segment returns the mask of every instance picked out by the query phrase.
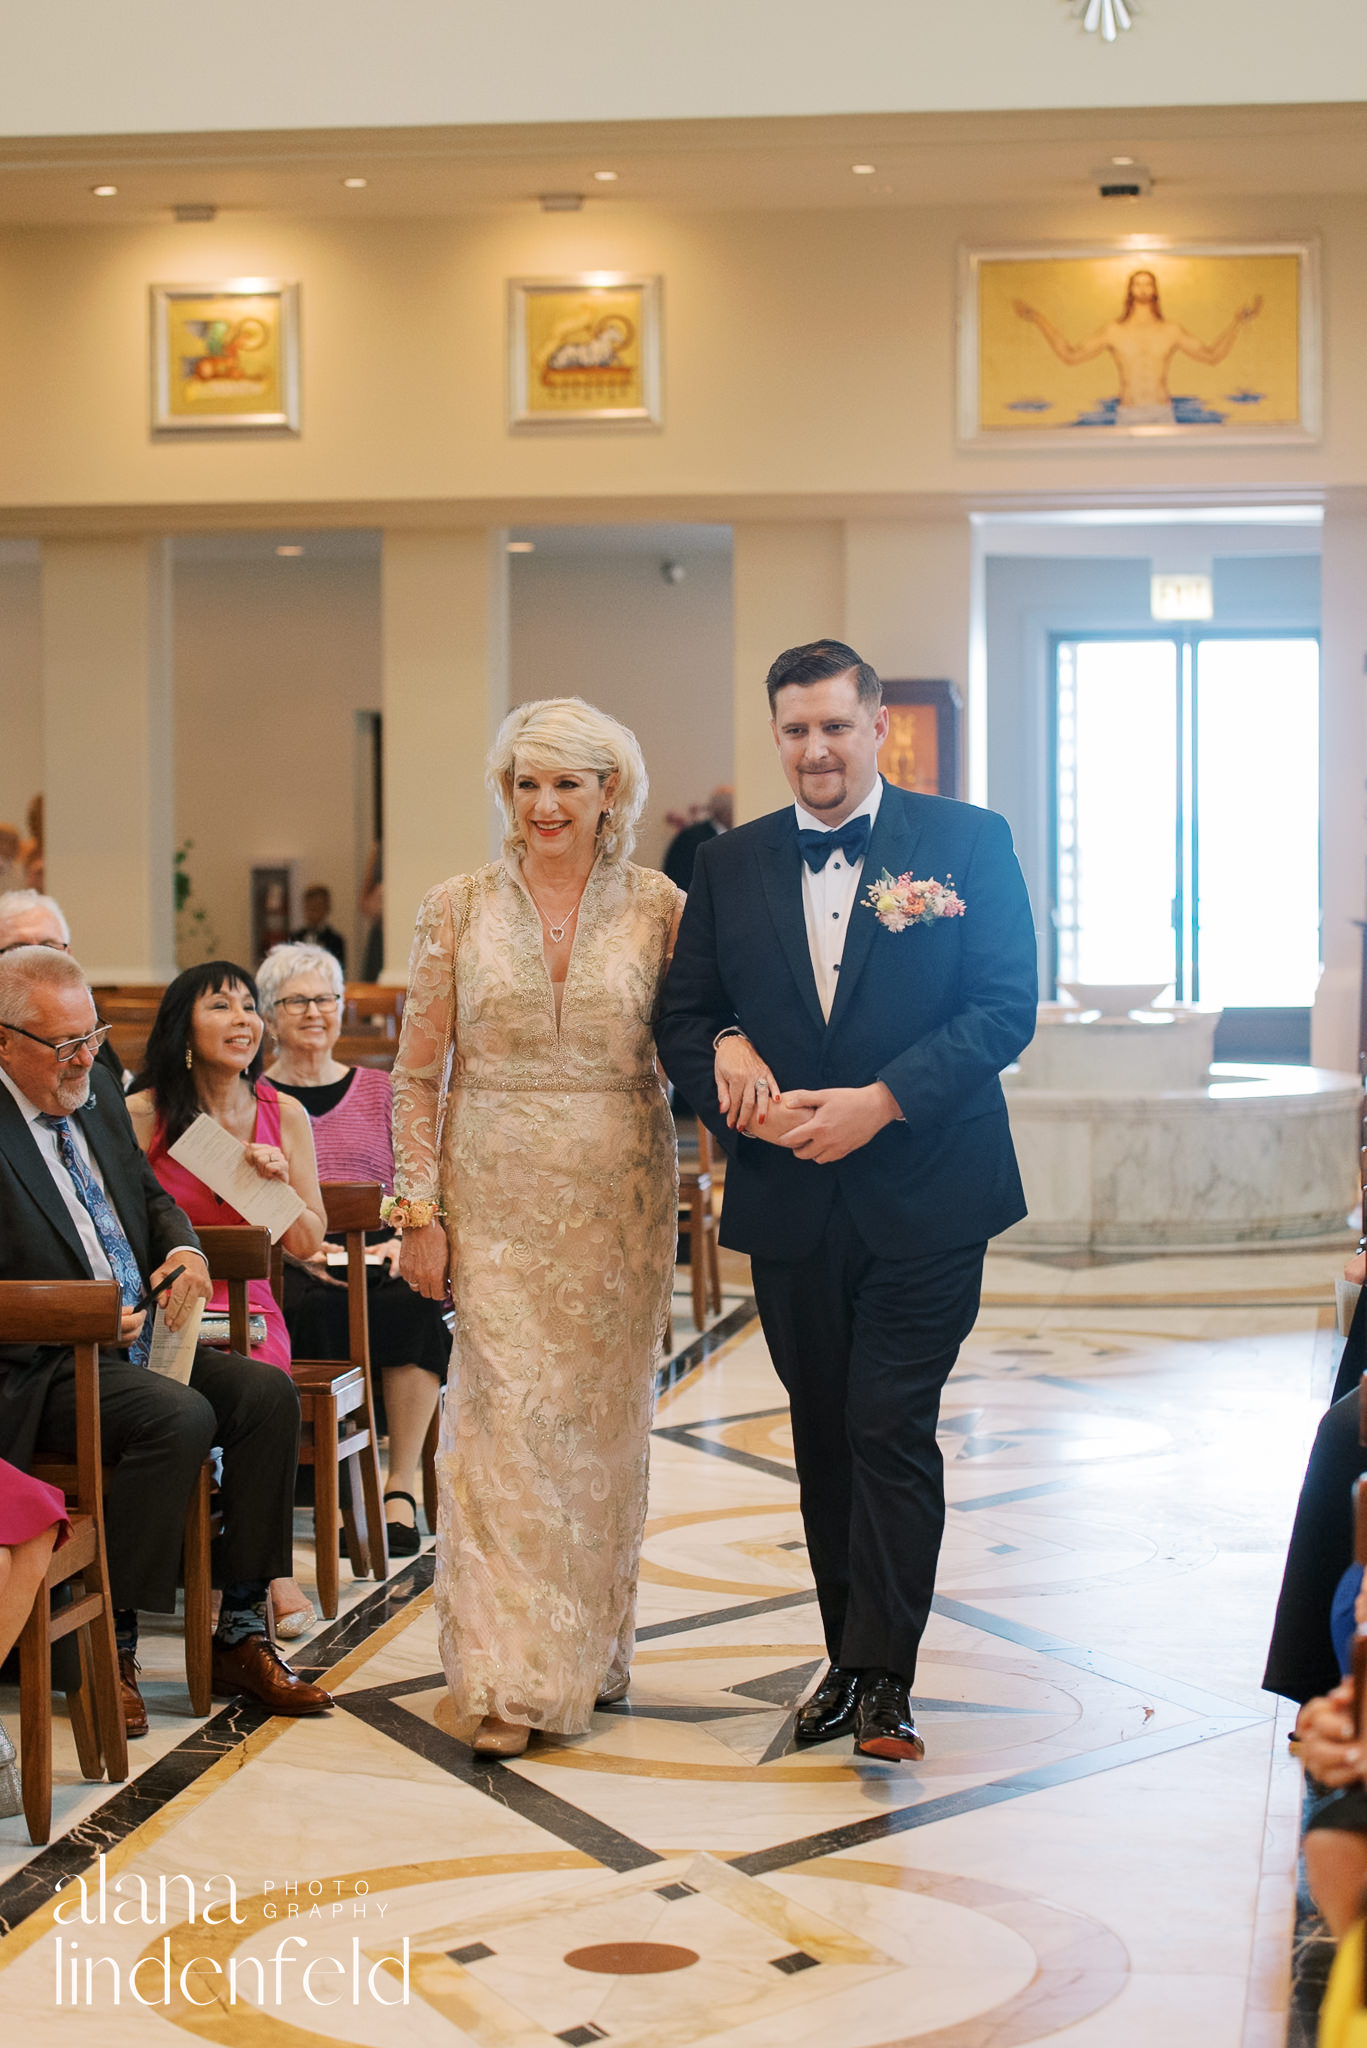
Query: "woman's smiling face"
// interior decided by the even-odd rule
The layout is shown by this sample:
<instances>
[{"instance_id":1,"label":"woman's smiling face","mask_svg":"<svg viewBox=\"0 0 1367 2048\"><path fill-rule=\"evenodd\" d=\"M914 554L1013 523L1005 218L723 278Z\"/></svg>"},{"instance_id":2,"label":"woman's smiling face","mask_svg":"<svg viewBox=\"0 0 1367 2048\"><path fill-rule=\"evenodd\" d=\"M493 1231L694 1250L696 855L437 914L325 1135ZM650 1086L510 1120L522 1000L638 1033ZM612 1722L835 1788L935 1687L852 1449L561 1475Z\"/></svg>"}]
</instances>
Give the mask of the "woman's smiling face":
<instances>
[{"instance_id":1,"label":"woman's smiling face","mask_svg":"<svg viewBox=\"0 0 1367 2048\"><path fill-rule=\"evenodd\" d=\"M513 806L516 820L528 849L554 861L569 859L596 845L601 813L609 806L616 776L600 781L598 771L539 767L517 759L513 776Z\"/></svg>"},{"instance_id":2,"label":"woman's smiling face","mask_svg":"<svg viewBox=\"0 0 1367 2048\"><path fill-rule=\"evenodd\" d=\"M195 1059L243 1072L250 1066L260 1045L264 1027L252 996L240 983L232 983L219 991L207 990L196 999L191 1019L191 1044Z\"/></svg>"}]
</instances>

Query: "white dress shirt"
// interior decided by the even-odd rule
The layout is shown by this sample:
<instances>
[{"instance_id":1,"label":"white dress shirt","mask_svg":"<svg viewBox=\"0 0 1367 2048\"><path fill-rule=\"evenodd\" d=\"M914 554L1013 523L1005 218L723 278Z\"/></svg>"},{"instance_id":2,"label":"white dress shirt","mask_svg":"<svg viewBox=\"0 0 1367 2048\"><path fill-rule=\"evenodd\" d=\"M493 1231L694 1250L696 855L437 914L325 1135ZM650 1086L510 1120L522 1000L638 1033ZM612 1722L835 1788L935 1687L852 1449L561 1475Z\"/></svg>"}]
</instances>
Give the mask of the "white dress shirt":
<instances>
[{"instance_id":1,"label":"white dress shirt","mask_svg":"<svg viewBox=\"0 0 1367 2048\"><path fill-rule=\"evenodd\" d=\"M0 1081L8 1090L28 1123L33 1138L78 1234L95 1280L115 1279L108 1259L99 1241L92 1218L76 1191L75 1183L60 1158L57 1133L39 1120L43 1113L25 1096L5 1069L0 1066ZM99 1165L92 1155L83 1130L73 1116L68 1120L74 1144L95 1183L107 1194Z\"/></svg>"},{"instance_id":2,"label":"white dress shirt","mask_svg":"<svg viewBox=\"0 0 1367 2048\"><path fill-rule=\"evenodd\" d=\"M829 1020L838 984L839 970L851 914L856 903L864 861L851 865L838 849L818 873L802 862L802 882L804 911L812 964L823 1015ZM868 816L872 828L882 799L883 785L880 775L868 796L849 816ZM837 829L796 802L794 806L798 828L826 832Z\"/></svg>"}]
</instances>

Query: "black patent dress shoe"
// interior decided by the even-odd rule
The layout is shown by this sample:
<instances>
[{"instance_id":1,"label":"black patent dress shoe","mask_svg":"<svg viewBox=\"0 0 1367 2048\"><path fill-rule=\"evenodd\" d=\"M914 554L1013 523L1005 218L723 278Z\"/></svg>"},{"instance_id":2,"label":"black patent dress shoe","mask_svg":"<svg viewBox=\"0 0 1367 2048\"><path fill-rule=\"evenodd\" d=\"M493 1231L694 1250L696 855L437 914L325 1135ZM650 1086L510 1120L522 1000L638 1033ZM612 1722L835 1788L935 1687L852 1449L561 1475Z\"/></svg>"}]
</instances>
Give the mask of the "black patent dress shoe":
<instances>
[{"instance_id":1,"label":"black patent dress shoe","mask_svg":"<svg viewBox=\"0 0 1367 2048\"><path fill-rule=\"evenodd\" d=\"M794 1734L797 1741L803 1743L823 1742L850 1733L856 1724L858 1698L863 1672L831 1664L812 1695L798 1710L795 1720Z\"/></svg>"},{"instance_id":2,"label":"black patent dress shoe","mask_svg":"<svg viewBox=\"0 0 1367 2048\"><path fill-rule=\"evenodd\" d=\"M908 1684L892 1671L874 1671L867 1674L859 1695L854 1747L856 1754L886 1761L901 1762L921 1761L925 1753L924 1742L917 1732L910 1707Z\"/></svg>"}]
</instances>

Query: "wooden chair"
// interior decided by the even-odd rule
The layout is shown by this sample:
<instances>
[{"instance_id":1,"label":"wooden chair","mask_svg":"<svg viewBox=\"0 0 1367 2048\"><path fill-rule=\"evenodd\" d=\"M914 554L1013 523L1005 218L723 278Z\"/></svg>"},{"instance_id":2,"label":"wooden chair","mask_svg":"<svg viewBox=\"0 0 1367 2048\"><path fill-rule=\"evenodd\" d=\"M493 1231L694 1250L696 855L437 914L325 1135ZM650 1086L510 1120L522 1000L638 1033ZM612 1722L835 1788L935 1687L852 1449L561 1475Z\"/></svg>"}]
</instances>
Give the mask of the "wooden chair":
<instances>
[{"instance_id":1,"label":"wooden chair","mask_svg":"<svg viewBox=\"0 0 1367 2048\"><path fill-rule=\"evenodd\" d=\"M688 1236L693 1321L697 1331L704 1329L709 1305L714 1313L720 1313L722 1305L716 1216L713 1195L713 1161L711 1137L699 1119L696 1124L697 1136L696 1165L686 1165L681 1155L679 1178L679 1226Z\"/></svg>"},{"instance_id":2,"label":"wooden chair","mask_svg":"<svg viewBox=\"0 0 1367 2048\"><path fill-rule=\"evenodd\" d=\"M343 1014L345 1028L355 1031L370 1023L389 1039L397 1039L406 993L405 988L357 982L346 984Z\"/></svg>"},{"instance_id":3,"label":"wooden chair","mask_svg":"<svg viewBox=\"0 0 1367 2048\"><path fill-rule=\"evenodd\" d=\"M351 1461L348 1503L341 1513L353 1575L384 1580L389 1566L372 1392L364 1234L380 1229L381 1186L371 1183L322 1183L328 1232L345 1235L347 1256L348 1356L345 1360L292 1360L291 1372L300 1393L303 1427L299 1462L314 1465L316 1570L320 1603L327 1618L336 1616L339 1595L338 1480L342 1461Z\"/></svg>"},{"instance_id":4,"label":"wooden chair","mask_svg":"<svg viewBox=\"0 0 1367 2048\"><path fill-rule=\"evenodd\" d=\"M115 1282L12 1281L0 1283L0 1336L4 1341L72 1346L75 1355L76 1457L70 1494L72 1538L53 1554L19 1639L23 1807L32 1843L47 1843L51 1830L52 1750L51 1645L75 1633L81 1684L66 1696L80 1766L85 1779L122 1783L128 1776L127 1742L122 1714L103 1521L101 1438L98 1387L98 1346L118 1341L121 1299ZM50 1591L75 1580L69 1604L53 1609Z\"/></svg>"}]
</instances>

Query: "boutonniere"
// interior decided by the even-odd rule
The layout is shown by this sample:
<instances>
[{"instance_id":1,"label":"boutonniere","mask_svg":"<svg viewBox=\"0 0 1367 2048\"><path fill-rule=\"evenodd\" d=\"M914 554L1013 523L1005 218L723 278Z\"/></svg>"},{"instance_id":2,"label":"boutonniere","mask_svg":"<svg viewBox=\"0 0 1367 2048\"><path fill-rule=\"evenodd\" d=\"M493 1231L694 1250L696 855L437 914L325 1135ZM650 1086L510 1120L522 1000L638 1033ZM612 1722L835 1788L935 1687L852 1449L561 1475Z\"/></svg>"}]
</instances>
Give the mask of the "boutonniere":
<instances>
[{"instance_id":1,"label":"boutonniere","mask_svg":"<svg viewBox=\"0 0 1367 2048\"><path fill-rule=\"evenodd\" d=\"M895 933L917 924L931 924L941 919L964 916L966 905L949 885L950 877L944 884L932 878L917 880L909 872L895 878L885 871L877 881L869 884L867 890L867 901L885 928Z\"/></svg>"}]
</instances>

